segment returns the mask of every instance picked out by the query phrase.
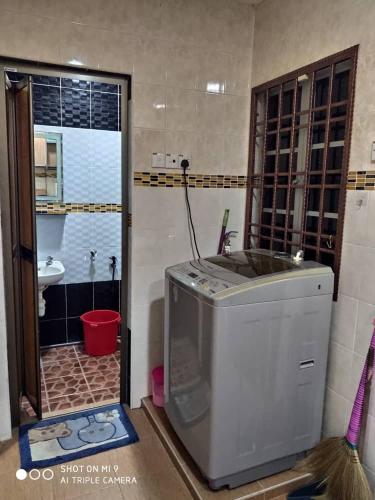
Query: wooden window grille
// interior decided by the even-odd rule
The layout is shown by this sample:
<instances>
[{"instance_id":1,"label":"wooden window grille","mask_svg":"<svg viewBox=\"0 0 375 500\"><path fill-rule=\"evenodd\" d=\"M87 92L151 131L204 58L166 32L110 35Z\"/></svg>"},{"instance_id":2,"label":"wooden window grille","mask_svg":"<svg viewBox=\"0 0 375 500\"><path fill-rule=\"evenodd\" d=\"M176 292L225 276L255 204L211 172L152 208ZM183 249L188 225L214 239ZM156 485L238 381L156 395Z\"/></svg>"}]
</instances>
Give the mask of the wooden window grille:
<instances>
[{"instance_id":1,"label":"wooden window grille","mask_svg":"<svg viewBox=\"0 0 375 500\"><path fill-rule=\"evenodd\" d=\"M293 254L301 248L307 260L313 260L331 266L335 274L335 296L338 286L351 132L358 45L281 77L256 87L252 91L249 166L245 233L245 247L263 248Z\"/></svg>"}]
</instances>

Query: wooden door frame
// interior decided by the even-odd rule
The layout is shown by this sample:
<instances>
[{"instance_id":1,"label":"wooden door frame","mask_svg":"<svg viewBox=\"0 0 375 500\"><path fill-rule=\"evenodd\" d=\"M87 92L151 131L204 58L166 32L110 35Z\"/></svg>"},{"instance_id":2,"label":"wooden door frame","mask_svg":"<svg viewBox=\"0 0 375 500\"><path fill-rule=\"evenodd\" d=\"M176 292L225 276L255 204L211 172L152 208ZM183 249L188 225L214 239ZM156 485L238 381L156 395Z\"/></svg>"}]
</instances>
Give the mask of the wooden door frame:
<instances>
[{"instance_id":1,"label":"wooden door frame","mask_svg":"<svg viewBox=\"0 0 375 500\"><path fill-rule=\"evenodd\" d=\"M8 149L6 100L5 89L5 71L15 70L20 73L33 74L48 76L62 76L66 78L76 79L82 77L86 80L92 80L104 83L118 83L121 87L121 142L122 150L121 154L122 172L122 207L121 306L121 311L127 312L130 298L129 263L129 210L131 183L129 121L129 113L131 94L131 79L130 75L108 72L104 72L78 67L55 65L16 59L10 59L0 56L0 202L1 224L3 244L1 249L3 253L4 285L6 282L5 301L7 346L10 402L12 426L18 426L20 422L19 394L22 382L18 373L18 367L20 363L15 324L16 311L14 305L13 269L12 262L11 203L10 191L9 162L10 153ZM128 322L129 314L125 314L121 326L121 346L120 403L129 404L130 400L130 326Z\"/></svg>"}]
</instances>

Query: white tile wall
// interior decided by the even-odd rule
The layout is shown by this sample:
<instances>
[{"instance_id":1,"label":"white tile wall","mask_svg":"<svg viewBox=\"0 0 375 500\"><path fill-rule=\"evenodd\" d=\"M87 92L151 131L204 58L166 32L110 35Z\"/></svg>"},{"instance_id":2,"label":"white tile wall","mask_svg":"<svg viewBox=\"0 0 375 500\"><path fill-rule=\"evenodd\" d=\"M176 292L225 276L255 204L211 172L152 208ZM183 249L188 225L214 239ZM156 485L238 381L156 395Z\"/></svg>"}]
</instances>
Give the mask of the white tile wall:
<instances>
[{"instance_id":1,"label":"white tile wall","mask_svg":"<svg viewBox=\"0 0 375 500\"><path fill-rule=\"evenodd\" d=\"M56 132L62 134L63 152L63 201L77 203L87 202L96 203L121 203L121 132L61 127L46 126L36 125L35 131Z\"/></svg>"},{"instance_id":2,"label":"white tile wall","mask_svg":"<svg viewBox=\"0 0 375 500\"><path fill-rule=\"evenodd\" d=\"M66 270L62 283L75 283L91 281L103 281L110 280L112 276L109 266L109 257L115 255L118 259L118 279L121 273L121 213L71 213L67 215L37 215L37 224L38 258L42 260L50 255L61 260ZM90 249L98 250L94 265L90 259Z\"/></svg>"},{"instance_id":3,"label":"white tile wall","mask_svg":"<svg viewBox=\"0 0 375 500\"><path fill-rule=\"evenodd\" d=\"M374 269L375 257L375 246L370 221L375 220L375 192L362 192L348 191L344 229L344 239L340 278L338 302L333 306L332 329L329 363L328 380L328 387L325 411L325 435L337 435L339 430L343 433L347 425L351 409L357 389L374 326L373 321L375 317L375 273ZM374 446L375 398L372 393L369 408L369 416L367 420L364 455L364 459L370 479L374 480L375 465Z\"/></svg>"},{"instance_id":4,"label":"white tile wall","mask_svg":"<svg viewBox=\"0 0 375 500\"><path fill-rule=\"evenodd\" d=\"M133 273L131 296L132 304L132 317L131 322L132 338L139 342L140 348L132 350L132 371L144 361L145 354L143 348L153 354L147 358L146 370L133 382L141 393L148 393L150 389L148 374L152 368L162 363L162 351L158 343L162 337L162 314L164 306L164 271L166 267L192 258L188 234L184 193L183 189L173 188L134 187L133 223L137 230L132 232L132 252L131 256ZM216 254L224 209L229 207L230 211L228 230L239 230L238 238L233 241L233 250L242 248L243 237L245 190L241 189L190 189L189 194L200 253L203 257Z\"/></svg>"},{"instance_id":5,"label":"white tile wall","mask_svg":"<svg viewBox=\"0 0 375 500\"><path fill-rule=\"evenodd\" d=\"M4 0L0 8L0 41L2 55L67 65L73 59L79 59L85 67L133 75L131 122L132 170L150 170L151 153L165 147L171 152L193 154L192 172L247 174L247 145L249 98L254 11L252 6L232 0L112 0L104 4L102 0L83 0L69 3L69 8L61 3L38 0L23 2ZM190 255L186 238L186 218L182 202L172 198L181 196L182 190L174 189L175 196L164 188L158 196L150 193L159 189L140 188L130 194L134 217L131 239L142 238L142 229L155 229L151 240L143 240L147 247L160 246L166 235L172 234L168 259L164 257L163 266L188 259ZM137 339L132 346L132 406L140 406L140 398L148 393L149 368L160 361L160 341L150 342L152 332L160 333L162 326L161 316L157 316L146 325L142 322L145 314L144 304L138 306L137 299L144 301L142 287L154 297L154 278L135 262L133 252L130 271L133 288L131 307L128 312L133 325L132 338ZM198 236L203 253L216 253L218 234L217 222L225 205L218 189L219 205L212 212L207 231L198 228ZM243 231L244 191L234 190L234 205L238 204L240 216L231 226ZM199 217L205 214L204 202L198 212L193 206L197 227ZM197 123L197 130L191 130L191 123ZM186 110L186 114L180 112L180 121L176 110ZM168 109L167 95L173 105ZM206 92L220 93L213 97ZM201 197L209 190L201 190ZM150 346L147 352L142 346ZM188 92L178 93L176 89ZM230 99L231 95L240 99ZM210 119L211 112L215 119Z\"/></svg>"},{"instance_id":6,"label":"white tile wall","mask_svg":"<svg viewBox=\"0 0 375 500\"><path fill-rule=\"evenodd\" d=\"M116 255L118 259L118 279L121 268L121 213L72 213L65 216L37 215L37 224L38 259L43 259L49 255L62 260L66 270L63 283L76 283L88 281L110 280L112 275L109 266L109 256ZM63 134L63 202L116 203L121 203L121 133L117 132L62 127L38 126L34 128L39 131L56 132ZM90 249L96 249L98 253L94 265L90 259Z\"/></svg>"}]
</instances>

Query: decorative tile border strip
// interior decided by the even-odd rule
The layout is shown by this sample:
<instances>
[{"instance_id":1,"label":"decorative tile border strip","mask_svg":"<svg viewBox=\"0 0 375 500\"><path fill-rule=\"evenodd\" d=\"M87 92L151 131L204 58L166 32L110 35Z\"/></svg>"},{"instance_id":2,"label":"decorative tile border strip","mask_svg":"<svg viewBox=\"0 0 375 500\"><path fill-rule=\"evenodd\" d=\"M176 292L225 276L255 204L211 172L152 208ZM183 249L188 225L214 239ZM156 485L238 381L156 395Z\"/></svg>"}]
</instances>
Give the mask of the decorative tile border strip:
<instances>
[{"instance_id":1,"label":"decorative tile border strip","mask_svg":"<svg viewBox=\"0 0 375 500\"><path fill-rule=\"evenodd\" d=\"M196 174L192 173L187 175L188 185L189 188L246 188L247 182L247 176L225 175L216 175ZM149 172L134 172L134 186L165 187L169 188L178 187L183 187L183 175L179 173Z\"/></svg>"},{"instance_id":2,"label":"decorative tile border strip","mask_svg":"<svg viewBox=\"0 0 375 500\"><path fill-rule=\"evenodd\" d=\"M43 214L62 215L70 213L104 213L113 212L122 213L122 204L108 204L86 203L52 203L36 202L36 214Z\"/></svg>"},{"instance_id":3,"label":"decorative tile border strip","mask_svg":"<svg viewBox=\"0 0 375 500\"><path fill-rule=\"evenodd\" d=\"M375 190L375 170L368 170L366 171L350 171L348 175L347 186L347 190Z\"/></svg>"}]
</instances>

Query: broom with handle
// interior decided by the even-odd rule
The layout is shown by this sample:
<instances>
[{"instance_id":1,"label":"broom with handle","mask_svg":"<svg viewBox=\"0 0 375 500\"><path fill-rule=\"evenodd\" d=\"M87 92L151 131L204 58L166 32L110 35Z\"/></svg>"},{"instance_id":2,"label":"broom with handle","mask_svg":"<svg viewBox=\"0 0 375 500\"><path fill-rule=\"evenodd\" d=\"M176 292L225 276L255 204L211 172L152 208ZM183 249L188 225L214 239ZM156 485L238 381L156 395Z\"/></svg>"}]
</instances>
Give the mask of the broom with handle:
<instances>
[{"instance_id":1,"label":"broom with handle","mask_svg":"<svg viewBox=\"0 0 375 500\"><path fill-rule=\"evenodd\" d=\"M355 400L347 433L345 437L336 437L325 439L297 466L297 470L311 473L316 481L320 481L320 485L325 487L325 493L315 498L334 500L372 500L372 494L366 476L359 459L358 448L363 411L365 401L366 387L370 382L374 370L375 330L374 330L358 390Z\"/></svg>"}]
</instances>

